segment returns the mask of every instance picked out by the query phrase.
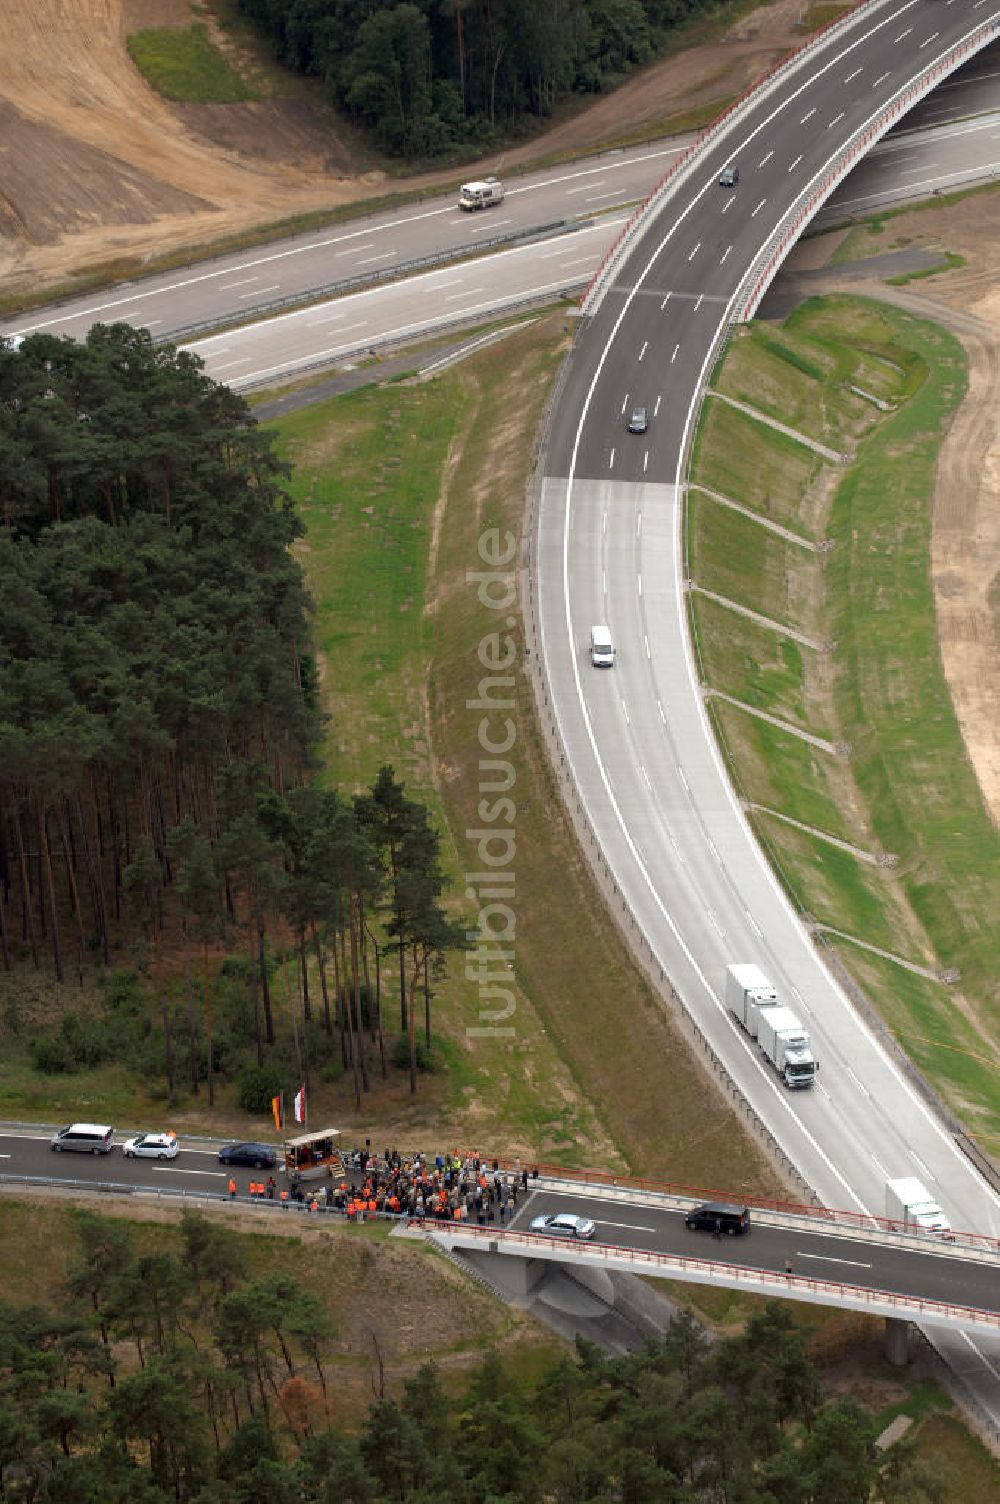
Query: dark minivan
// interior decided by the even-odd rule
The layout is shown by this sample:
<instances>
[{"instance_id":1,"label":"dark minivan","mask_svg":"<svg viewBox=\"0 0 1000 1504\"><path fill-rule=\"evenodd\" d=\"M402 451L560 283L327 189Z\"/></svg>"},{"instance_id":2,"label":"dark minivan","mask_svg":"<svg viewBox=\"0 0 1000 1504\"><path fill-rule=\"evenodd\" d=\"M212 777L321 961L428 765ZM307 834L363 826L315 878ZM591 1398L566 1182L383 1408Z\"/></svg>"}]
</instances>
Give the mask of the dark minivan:
<instances>
[{"instance_id":1,"label":"dark minivan","mask_svg":"<svg viewBox=\"0 0 1000 1504\"><path fill-rule=\"evenodd\" d=\"M717 1231L730 1235L744 1234L750 1231L750 1213L748 1208L726 1203L707 1203L694 1208L686 1214L685 1220L687 1228L710 1231Z\"/></svg>"}]
</instances>

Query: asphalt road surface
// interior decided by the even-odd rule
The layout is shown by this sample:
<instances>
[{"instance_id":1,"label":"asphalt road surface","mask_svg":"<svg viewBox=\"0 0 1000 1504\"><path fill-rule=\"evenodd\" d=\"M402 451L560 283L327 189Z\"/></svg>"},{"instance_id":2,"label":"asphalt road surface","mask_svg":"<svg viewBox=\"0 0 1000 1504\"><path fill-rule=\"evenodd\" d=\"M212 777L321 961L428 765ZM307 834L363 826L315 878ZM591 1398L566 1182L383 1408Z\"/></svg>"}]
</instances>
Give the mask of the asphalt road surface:
<instances>
[{"instance_id":1,"label":"asphalt road surface","mask_svg":"<svg viewBox=\"0 0 1000 1504\"><path fill-rule=\"evenodd\" d=\"M579 1193L539 1190L522 1200L508 1228L525 1232L532 1218L548 1212L568 1210L596 1221L595 1241L612 1246L672 1254L696 1254L745 1267L782 1272L790 1258L796 1273L904 1295L916 1295L992 1311L1000 1310L1000 1280L996 1260L977 1261L950 1256L946 1246L899 1248L795 1226L776 1227L756 1222L749 1236L714 1240L710 1234L687 1230L682 1211ZM0 1132L0 1173L79 1183L95 1188L110 1185L157 1191L181 1191L190 1195L225 1195L231 1173L240 1196L247 1196L250 1180L260 1181L272 1172L280 1185L285 1184L282 1173L221 1166L217 1160L218 1144L183 1140L176 1159L163 1161L124 1157L119 1146L107 1155L56 1153L50 1147L51 1131L26 1127Z\"/></svg>"},{"instance_id":2,"label":"asphalt road surface","mask_svg":"<svg viewBox=\"0 0 1000 1504\"><path fill-rule=\"evenodd\" d=\"M954 1226L997 1236L1000 1204L834 984L757 847L731 790L706 718L686 630L679 495L685 449L719 328L724 326L747 265L789 208L824 171L826 161L925 65L969 29L969 7L938 0L872 6L743 117L645 232L579 341L552 428L537 538L537 569L543 651L558 731L598 841L641 934L756 1112L825 1203L882 1214L886 1179L915 1174L936 1194ZM810 1031L821 1068L814 1089L788 1093L749 1039L727 1018L722 1000L726 964L757 961ZM959 1334L934 1339L1000 1421L1000 1341ZM613 671L591 669L587 649L590 626L607 622L619 652ZM639 402L652 414L647 435L628 435L624 419ZM718 172L734 158L742 170L736 190L718 187Z\"/></svg>"}]
</instances>

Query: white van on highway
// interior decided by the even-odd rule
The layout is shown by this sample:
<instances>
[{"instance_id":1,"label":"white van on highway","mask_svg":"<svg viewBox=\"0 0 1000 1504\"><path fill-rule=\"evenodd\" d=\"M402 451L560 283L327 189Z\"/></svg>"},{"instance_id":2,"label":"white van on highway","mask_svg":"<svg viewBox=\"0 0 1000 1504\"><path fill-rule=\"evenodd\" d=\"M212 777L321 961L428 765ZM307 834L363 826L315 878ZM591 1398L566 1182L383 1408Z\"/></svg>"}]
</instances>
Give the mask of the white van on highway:
<instances>
[{"instance_id":1,"label":"white van on highway","mask_svg":"<svg viewBox=\"0 0 1000 1504\"><path fill-rule=\"evenodd\" d=\"M609 629L606 625L596 625L591 628L590 641L590 654L593 667L613 667L615 660L615 651Z\"/></svg>"},{"instance_id":2,"label":"white van on highway","mask_svg":"<svg viewBox=\"0 0 1000 1504\"><path fill-rule=\"evenodd\" d=\"M458 203L461 210L474 211L502 203L504 196L504 187L498 178L492 176L483 180L470 182L461 186Z\"/></svg>"}]
</instances>

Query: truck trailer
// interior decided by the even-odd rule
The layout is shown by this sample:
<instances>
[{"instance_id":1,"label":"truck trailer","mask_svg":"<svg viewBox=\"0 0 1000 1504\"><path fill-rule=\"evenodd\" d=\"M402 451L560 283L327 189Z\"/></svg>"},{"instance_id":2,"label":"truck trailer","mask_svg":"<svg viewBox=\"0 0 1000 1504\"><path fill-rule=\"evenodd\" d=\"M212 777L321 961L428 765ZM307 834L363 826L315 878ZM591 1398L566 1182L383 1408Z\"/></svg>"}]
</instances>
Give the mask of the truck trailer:
<instances>
[{"instance_id":1,"label":"truck trailer","mask_svg":"<svg viewBox=\"0 0 1000 1504\"><path fill-rule=\"evenodd\" d=\"M758 1037L758 1016L762 1008L777 1006L778 998L776 991L758 965L747 963L727 966L725 999L727 1010L733 1014L753 1039Z\"/></svg>"},{"instance_id":2,"label":"truck trailer","mask_svg":"<svg viewBox=\"0 0 1000 1504\"><path fill-rule=\"evenodd\" d=\"M782 1077L788 1088L811 1087L818 1066L812 1052L809 1036L793 1012L785 1006L764 1008L759 1013L757 1038L762 1052Z\"/></svg>"},{"instance_id":3,"label":"truck trailer","mask_svg":"<svg viewBox=\"0 0 1000 1504\"><path fill-rule=\"evenodd\" d=\"M953 1236L950 1224L939 1206L923 1184L915 1177L905 1177L887 1181L886 1189L886 1215L894 1230L923 1233L949 1239Z\"/></svg>"}]
</instances>

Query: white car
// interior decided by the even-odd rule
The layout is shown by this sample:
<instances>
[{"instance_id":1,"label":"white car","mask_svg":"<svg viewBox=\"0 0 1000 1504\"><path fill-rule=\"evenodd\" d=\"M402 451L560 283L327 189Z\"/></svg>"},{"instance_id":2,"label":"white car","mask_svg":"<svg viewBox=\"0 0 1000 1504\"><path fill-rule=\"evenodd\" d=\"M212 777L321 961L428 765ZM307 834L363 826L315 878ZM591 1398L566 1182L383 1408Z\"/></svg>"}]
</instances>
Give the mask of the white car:
<instances>
[{"instance_id":1,"label":"white car","mask_svg":"<svg viewBox=\"0 0 1000 1504\"><path fill-rule=\"evenodd\" d=\"M568 1213L540 1215L530 1221L529 1230L533 1233L582 1239L592 1239L597 1225L590 1219Z\"/></svg>"},{"instance_id":2,"label":"white car","mask_svg":"<svg viewBox=\"0 0 1000 1504\"><path fill-rule=\"evenodd\" d=\"M178 1155L177 1135L173 1132L140 1134L127 1140L121 1147L124 1157L144 1157L160 1159L172 1159Z\"/></svg>"}]
</instances>

